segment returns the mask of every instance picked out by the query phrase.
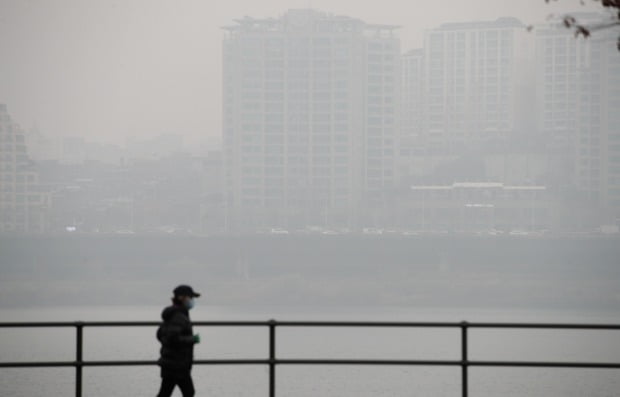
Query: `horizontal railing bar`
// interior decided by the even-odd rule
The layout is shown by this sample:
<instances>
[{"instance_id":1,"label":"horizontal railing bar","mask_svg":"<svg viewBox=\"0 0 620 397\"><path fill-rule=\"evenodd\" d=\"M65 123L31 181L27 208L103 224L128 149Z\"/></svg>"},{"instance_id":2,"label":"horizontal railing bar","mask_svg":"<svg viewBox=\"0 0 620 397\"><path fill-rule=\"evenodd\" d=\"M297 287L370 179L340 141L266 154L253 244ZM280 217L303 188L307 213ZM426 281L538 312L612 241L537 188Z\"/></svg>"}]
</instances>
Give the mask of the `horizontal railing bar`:
<instances>
[{"instance_id":1,"label":"horizontal railing bar","mask_svg":"<svg viewBox=\"0 0 620 397\"><path fill-rule=\"evenodd\" d=\"M212 359L210 360L196 360L192 363L199 365L233 365L237 364L246 365L267 365L271 363L271 360L267 359Z\"/></svg>"},{"instance_id":2,"label":"horizontal railing bar","mask_svg":"<svg viewBox=\"0 0 620 397\"><path fill-rule=\"evenodd\" d=\"M153 326L157 326L161 325L162 321L132 321L95 321L91 322L0 322L0 328L19 328L42 327L74 327L78 325L85 327L132 327ZM233 326L238 327L243 326L254 327L267 326L271 323L267 321L195 321L191 323L195 326Z\"/></svg>"},{"instance_id":3,"label":"horizontal railing bar","mask_svg":"<svg viewBox=\"0 0 620 397\"><path fill-rule=\"evenodd\" d=\"M0 368L13 368L36 367L73 367L77 366L77 362L73 361L60 361L56 362L52 361L44 361L40 362L0 362Z\"/></svg>"},{"instance_id":4,"label":"horizontal railing bar","mask_svg":"<svg viewBox=\"0 0 620 397\"><path fill-rule=\"evenodd\" d=\"M471 366L486 367L538 367L561 368L616 368L620 369L620 363L608 362L610 363L602 362L554 362L520 361L469 361L467 365Z\"/></svg>"},{"instance_id":5,"label":"horizontal railing bar","mask_svg":"<svg viewBox=\"0 0 620 397\"><path fill-rule=\"evenodd\" d=\"M270 321L192 321L192 326L218 326L251 327L261 327L270 325ZM116 322L104 321L97 321L95 322L85 322L83 326L96 327L111 327L134 326L158 326L162 324L162 322L124 322L120 321Z\"/></svg>"},{"instance_id":6,"label":"horizontal railing bar","mask_svg":"<svg viewBox=\"0 0 620 397\"><path fill-rule=\"evenodd\" d=\"M461 328L459 327L480 328L531 328L554 329L599 329L620 330L620 324L582 324L560 323L490 323L434 322L357 322L321 321L279 321L276 326L301 327L402 327L430 327L434 328L445 327Z\"/></svg>"},{"instance_id":7,"label":"horizontal railing bar","mask_svg":"<svg viewBox=\"0 0 620 397\"><path fill-rule=\"evenodd\" d=\"M388 322L326 321L275 321L276 326L299 327L305 326L314 327L460 327L462 323L430 322ZM85 327L111 327L134 326L158 326L162 322L146 321L139 322L123 321L94 321L92 322L79 322L79 324ZM198 326L268 326L273 323L269 321L193 321L191 325ZM19 327L69 327L76 326L78 322L30 322L16 323L18 322L4 323L0 322L0 328Z\"/></svg>"},{"instance_id":8,"label":"horizontal railing bar","mask_svg":"<svg viewBox=\"0 0 620 397\"><path fill-rule=\"evenodd\" d=\"M211 360L197 360L193 361L193 365L268 365L271 361L268 359L213 359ZM83 366L88 367L115 366L146 366L157 365L157 361L147 361L132 360L128 361L89 361L83 362Z\"/></svg>"},{"instance_id":9,"label":"horizontal railing bar","mask_svg":"<svg viewBox=\"0 0 620 397\"><path fill-rule=\"evenodd\" d=\"M440 328L444 327L451 328L457 328L462 326L462 323L454 322L384 322L362 321L278 321L276 323L278 327L425 327Z\"/></svg>"},{"instance_id":10,"label":"horizontal railing bar","mask_svg":"<svg viewBox=\"0 0 620 397\"><path fill-rule=\"evenodd\" d=\"M79 323L73 322L0 322L0 328L23 328L44 327L75 327Z\"/></svg>"},{"instance_id":11,"label":"horizontal railing bar","mask_svg":"<svg viewBox=\"0 0 620 397\"><path fill-rule=\"evenodd\" d=\"M211 360L197 360L193 361L193 365L268 365L271 361L268 359L213 359ZM157 365L157 361L87 361L82 364L87 367L92 366L129 366L152 365Z\"/></svg>"},{"instance_id":12,"label":"horizontal railing bar","mask_svg":"<svg viewBox=\"0 0 620 397\"><path fill-rule=\"evenodd\" d=\"M462 327L477 328L548 329L577 329L620 330L620 324L582 324L560 323L494 323L488 322L482 323L442 322L385 322L363 321L245 321L193 321L193 326L223 326L246 327L256 327L269 326L274 324L279 327L403 327L458 328ZM85 322L0 322L0 328L57 327L74 327L78 325L85 327L125 327L158 326L162 322L154 321L87 321Z\"/></svg>"},{"instance_id":13,"label":"horizontal railing bar","mask_svg":"<svg viewBox=\"0 0 620 397\"><path fill-rule=\"evenodd\" d=\"M366 359L278 359L274 360L266 359L212 359L208 360L195 360L193 365L267 365L272 363L278 365L391 365L414 366L457 366L498 367L528 367L583 368L620 368L620 363L612 362L550 362L528 361L474 361L448 360L388 360ZM84 361L79 364L84 367L119 366L149 366L158 365L156 360L127 360L125 361ZM0 368L41 367L75 367L79 363L74 361L64 361L60 362L10 362L0 363Z\"/></svg>"},{"instance_id":14,"label":"horizontal railing bar","mask_svg":"<svg viewBox=\"0 0 620 397\"><path fill-rule=\"evenodd\" d=\"M135 321L131 322L117 321L94 321L90 322L83 322L82 325L86 327L131 327L136 326L134 327L151 326L158 326L163 323L160 321L140 321L142 322Z\"/></svg>"},{"instance_id":15,"label":"horizontal railing bar","mask_svg":"<svg viewBox=\"0 0 620 397\"><path fill-rule=\"evenodd\" d=\"M364 359L278 359L275 364L286 365L392 365L415 366L462 366L462 361L441 360L386 360Z\"/></svg>"},{"instance_id":16,"label":"horizontal railing bar","mask_svg":"<svg viewBox=\"0 0 620 397\"><path fill-rule=\"evenodd\" d=\"M332 359L328 360L316 359L278 359L275 364L292 365L388 365L433 366L460 366L464 365L469 366L506 367L556 367L579 368L620 368L620 363L592 362L541 362L503 361L472 361L430 360L366 360L344 359Z\"/></svg>"},{"instance_id":17,"label":"horizontal railing bar","mask_svg":"<svg viewBox=\"0 0 620 397\"><path fill-rule=\"evenodd\" d=\"M212 360L195 360L192 364L199 365L246 365L250 364L255 365L266 365L270 364L270 359L214 359ZM79 364L84 367L113 366L151 366L158 365L158 362L153 360L136 360L114 361L105 360L107 361L83 361ZM0 368L12 368L35 367L76 367L79 362L71 361L65 361L61 362L0 362Z\"/></svg>"},{"instance_id":18,"label":"horizontal railing bar","mask_svg":"<svg viewBox=\"0 0 620 397\"><path fill-rule=\"evenodd\" d=\"M468 323L467 326L471 328L511 328L515 329L519 328L526 329L581 329L588 330L586 329L609 330L620 330L620 324L582 324L560 323L557 324L553 323Z\"/></svg>"}]
</instances>

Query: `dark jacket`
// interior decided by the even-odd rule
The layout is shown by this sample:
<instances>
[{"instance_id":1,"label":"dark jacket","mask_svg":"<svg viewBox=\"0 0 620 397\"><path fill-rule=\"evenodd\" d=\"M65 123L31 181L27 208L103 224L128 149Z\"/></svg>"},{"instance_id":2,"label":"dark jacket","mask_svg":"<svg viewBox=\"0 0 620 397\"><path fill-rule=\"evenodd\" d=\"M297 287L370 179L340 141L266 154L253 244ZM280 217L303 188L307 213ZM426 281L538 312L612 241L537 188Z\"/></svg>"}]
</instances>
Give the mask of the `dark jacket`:
<instances>
[{"instance_id":1,"label":"dark jacket","mask_svg":"<svg viewBox=\"0 0 620 397\"><path fill-rule=\"evenodd\" d=\"M193 351L194 345L193 332L188 310L184 306L178 305L173 305L164 309L162 313L163 324L157 329L157 339L161 342L160 357L158 363L162 369L162 373L175 374L183 375L187 373L191 370L193 359Z\"/></svg>"}]
</instances>

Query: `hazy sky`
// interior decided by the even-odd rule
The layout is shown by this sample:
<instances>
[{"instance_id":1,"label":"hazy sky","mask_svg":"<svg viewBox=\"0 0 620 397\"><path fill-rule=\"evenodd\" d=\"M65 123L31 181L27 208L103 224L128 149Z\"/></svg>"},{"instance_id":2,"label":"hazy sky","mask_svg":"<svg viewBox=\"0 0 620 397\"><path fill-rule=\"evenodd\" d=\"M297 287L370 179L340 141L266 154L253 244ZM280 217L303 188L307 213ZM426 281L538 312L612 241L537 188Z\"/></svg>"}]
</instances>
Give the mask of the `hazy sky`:
<instances>
[{"instance_id":1,"label":"hazy sky","mask_svg":"<svg viewBox=\"0 0 620 397\"><path fill-rule=\"evenodd\" d=\"M277 17L290 8L311 8L360 18L368 22L400 25L403 51L421 45L423 31L445 22L493 19L502 16L515 16L527 24L543 20L549 13L585 9L579 5L579 0L565 0L549 5L543 0L385 0L378 1L338 0L229 0L220 2L200 0L0 0L0 103L6 103L13 118L26 128L37 125L40 131L51 136L87 136L90 140L123 143L126 137L144 137L177 132L194 142L201 137L221 135L221 44L223 33L220 27L241 16Z\"/></svg>"}]
</instances>

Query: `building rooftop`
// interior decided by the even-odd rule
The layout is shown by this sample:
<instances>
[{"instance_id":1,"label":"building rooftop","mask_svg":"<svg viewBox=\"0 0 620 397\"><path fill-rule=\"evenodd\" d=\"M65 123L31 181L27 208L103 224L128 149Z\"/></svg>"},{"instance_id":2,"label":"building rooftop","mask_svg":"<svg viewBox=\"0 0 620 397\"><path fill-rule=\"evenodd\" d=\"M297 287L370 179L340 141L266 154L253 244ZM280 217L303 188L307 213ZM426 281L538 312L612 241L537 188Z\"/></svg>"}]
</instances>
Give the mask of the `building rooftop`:
<instances>
[{"instance_id":1,"label":"building rooftop","mask_svg":"<svg viewBox=\"0 0 620 397\"><path fill-rule=\"evenodd\" d=\"M440 25L439 30L460 30L473 29L496 28L524 28L525 26L521 21L516 18L512 17L501 17L493 21L481 21L467 22L447 23Z\"/></svg>"},{"instance_id":2,"label":"building rooftop","mask_svg":"<svg viewBox=\"0 0 620 397\"><path fill-rule=\"evenodd\" d=\"M230 31L278 31L301 30L308 30L327 31L331 30L338 31L360 31L367 30L390 31L400 28L396 25L380 24L370 24L358 19L346 16L336 15L312 9L291 9L278 18L269 17L267 18L257 18L246 16L240 19L234 19L235 25L231 25L223 26L222 29Z\"/></svg>"},{"instance_id":3,"label":"building rooftop","mask_svg":"<svg viewBox=\"0 0 620 397\"><path fill-rule=\"evenodd\" d=\"M414 185L410 187L413 190L449 190L457 188L484 189L494 188L508 190L546 190L546 186L536 185L505 185L499 182L458 182L448 185Z\"/></svg>"}]
</instances>

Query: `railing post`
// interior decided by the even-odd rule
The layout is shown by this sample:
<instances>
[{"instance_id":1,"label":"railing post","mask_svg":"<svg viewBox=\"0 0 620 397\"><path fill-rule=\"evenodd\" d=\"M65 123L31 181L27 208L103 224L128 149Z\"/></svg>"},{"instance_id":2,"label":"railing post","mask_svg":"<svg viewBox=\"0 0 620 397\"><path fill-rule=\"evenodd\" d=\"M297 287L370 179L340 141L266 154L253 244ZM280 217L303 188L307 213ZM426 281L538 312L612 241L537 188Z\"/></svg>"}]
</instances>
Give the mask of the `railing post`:
<instances>
[{"instance_id":1,"label":"railing post","mask_svg":"<svg viewBox=\"0 0 620 397\"><path fill-rule=\"evenodd\" d=\"M276 320L272 319L269 322L269 358L270 362L269 367L269 397L275 397L276 384L275 371L276 347Z\"/></svg>"},{"instance_id":2,"label":"railing post","mask_svg":"<svg viewBox=\"0 0 620 397\"><path fill-rule=\"evenodd\" d=\"M75 322L76 330L76 386L76 397L82 397L82 385L83 351L83 322Z\"/></svg>"},{"instance_id":3,"label":"railing post","mask_svg":"<svg viewBox=\"0 0 620 397\"><path fill-rule=\"evenodd\" d=\"M461 324L461 340L462 354L461 358L462 364L462 397L468 397L468 365L469 367L468 358L468 323L464 321Z\"/></svg>"}]
</instances>

